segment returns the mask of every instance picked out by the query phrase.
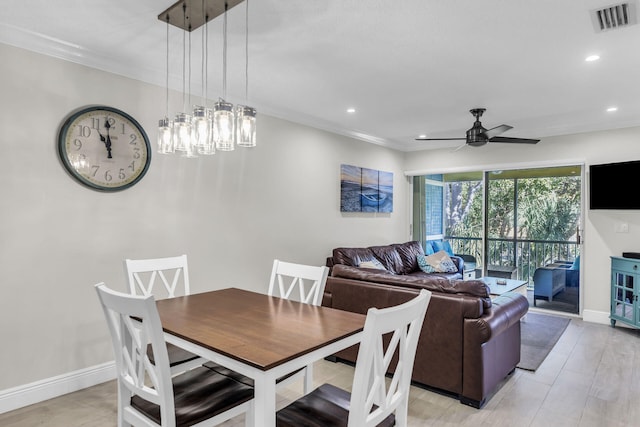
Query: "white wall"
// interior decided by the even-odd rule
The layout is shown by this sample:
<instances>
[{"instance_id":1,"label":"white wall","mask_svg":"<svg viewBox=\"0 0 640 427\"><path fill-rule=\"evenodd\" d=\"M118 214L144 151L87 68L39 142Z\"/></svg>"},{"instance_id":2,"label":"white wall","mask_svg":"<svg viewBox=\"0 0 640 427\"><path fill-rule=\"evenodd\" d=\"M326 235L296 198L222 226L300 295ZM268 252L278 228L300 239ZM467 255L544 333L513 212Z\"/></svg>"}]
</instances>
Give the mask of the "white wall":
<instances>
[{"instance_id":1,"label":"white wall","mask_svg":"<svg viewBox=\"0 0 640 427\"><path fill-rule=\"evenodd\" d=\"M262 115L258 119L258 147L191 160L154 154L149 172L135 187L118 193L99 193L79 185L66 173L57 156L56 141L59 127L70 112L93 103L120 108L138 120L155 143L157 120L164 115L164 89L133 80L0 44L0 136L3 164L0 168L0 263L2 274L0 305L0 391L90 367L113 360L107 329L92 285L103 280L114 289L126 290L122 259L188 254L193 293L232 286L265 292L273 258L322 266L333 247L341 245L374 245L408 240L407 180L403 177L403 154L363 142ZM394 172L394 211L390 214L340 214L340 163ZM178 111L179 105L173 105L169 111ZM172 94L172 99L180 100L179 94Z\"/></svg>"},{"instance_id":2,"label":"white wall","mask_svg":"<svg viewBox=\"0 0 640 427\"><path fill-rule=\"evenodd\" d=\"M502 166L511 168L566 164L583 164L588 168L589 164L605 163L640 159L640 128L629 128L602 132L596 132L547 138L535 145L489 144L479 148L465 147L455 152L448 150L426 151L406 154L405 171L437 171L498 169ZM585 185L584 199L585 205L584 244L582 250L582 275L583 319L608 324L610 296L610 256L621 256L623 251L633 251L640 252L640 211L588 211L588 186ZM629 233L616 233L616 226L623 222L629 225ZM630 196L634 197L634 183L621 182L620 185L628 186Z\"/></svg>"}]
</instances>

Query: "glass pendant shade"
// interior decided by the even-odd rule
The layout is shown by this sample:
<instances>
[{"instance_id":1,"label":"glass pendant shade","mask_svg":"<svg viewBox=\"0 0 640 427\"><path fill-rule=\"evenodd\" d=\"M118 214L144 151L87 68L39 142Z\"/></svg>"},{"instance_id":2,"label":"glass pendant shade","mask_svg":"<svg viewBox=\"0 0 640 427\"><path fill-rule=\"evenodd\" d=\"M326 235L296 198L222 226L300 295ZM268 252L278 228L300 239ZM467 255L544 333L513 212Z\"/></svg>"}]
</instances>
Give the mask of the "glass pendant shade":
<instances>
[{"instance_id":1,"label":"glass pendant shade","mask_svg":"<svg viewBox=\"0 0 640 427\"><path fill-rule=\"evenodd\" d=\"M220 100L214 104L213 113L213 133L216 149L222 151L230 151L234 150L234 118L233 105L222 100Z\"/></svg>"},{"instance_id":2,"label":"glass pendant shade","mask_svg":"<svg viewBox=\"0 0 640 427\"><path fill-rule=\"evenodd\" d=\"M174 152L173 146L172 129L173 125L172 121L165 117L159 121L158 134L158 152L162 154L169 154Z\"/></svg>"},{"instance_id":3,"label":"glass pendant shade","mask_svg":"<svg viewBox=\"0 0 640 427\"><path fill-rule=\"evenodd\" d=\"M256 147L256 109L246 106L238 105L236 108L236 136L238 145L244 147Z\"/></svg>"},{"instance_id":4,"label":"glass pendant shade","mask_svg":"<svg viewBox=\"0 0 640 427\"><path fill-rule=\"evenodd\" d=\"M192 141L198 153L205 155L210 155L215 154L215 146L212 142L211 133L212 129L211 116L211 110L201 106L197 106L194 108L192 133Z\"/></svg>"},{"instance_id":5,"label":"glass pendant shade","mask_svg":"<svg viewBox=\"0 0 640 427\"><path fill-rule=\"evenodd\" d=\"M191 145L192 121L191 115L184 113L178 113L174 120L174 131L173 135L174 145L174 151L187 152Z\"/></svg>"}]
</instances>

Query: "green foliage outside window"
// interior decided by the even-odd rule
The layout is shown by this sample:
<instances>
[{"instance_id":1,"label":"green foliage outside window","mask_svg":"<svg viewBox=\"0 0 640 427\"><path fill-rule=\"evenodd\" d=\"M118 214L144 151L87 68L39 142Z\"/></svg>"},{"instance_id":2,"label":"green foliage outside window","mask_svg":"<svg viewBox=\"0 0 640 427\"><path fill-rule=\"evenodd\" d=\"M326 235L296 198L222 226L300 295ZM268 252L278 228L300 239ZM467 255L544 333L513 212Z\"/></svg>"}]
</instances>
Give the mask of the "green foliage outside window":
<instances>
[{"instance_id":1,"label":"green foliage outside window","mask_svg":"<svg viewBox=\"0 0 640 427\"><path fill-rule=\"evenodd\" d=\"M489 184L488 238L514 238L514 216L517 208L518 220L517 227L518 239L567 241L575 238L575 234L580 212L580 177L549 177L543 178L508 179L491 180ZM446 223L446 235L459 237L476 238L482 237L482 181L458 181L446 183L445 205ZM517 206L514 204L515 185L518 193Z\"/></svg>"}]
</instances>

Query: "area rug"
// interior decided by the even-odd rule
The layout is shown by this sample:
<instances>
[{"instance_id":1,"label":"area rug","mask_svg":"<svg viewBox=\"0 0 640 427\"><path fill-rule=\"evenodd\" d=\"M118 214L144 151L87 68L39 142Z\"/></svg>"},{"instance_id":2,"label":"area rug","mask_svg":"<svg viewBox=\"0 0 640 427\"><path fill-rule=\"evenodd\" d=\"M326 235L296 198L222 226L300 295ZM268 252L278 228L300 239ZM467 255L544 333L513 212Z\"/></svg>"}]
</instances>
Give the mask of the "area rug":
<instances>
[{"instance_id":1,"label":"area rug","mask_svg":"<svg viewBox=\"0 0 640 427\"><path fill-rule=\"evenodd\" d=\"M528 312L526 316L525 320L521 321L521 357L520 362L517 367L524 370L535 371L542 363L554 346L570 322L570 318Z\"/></svg>"}]
</instances>

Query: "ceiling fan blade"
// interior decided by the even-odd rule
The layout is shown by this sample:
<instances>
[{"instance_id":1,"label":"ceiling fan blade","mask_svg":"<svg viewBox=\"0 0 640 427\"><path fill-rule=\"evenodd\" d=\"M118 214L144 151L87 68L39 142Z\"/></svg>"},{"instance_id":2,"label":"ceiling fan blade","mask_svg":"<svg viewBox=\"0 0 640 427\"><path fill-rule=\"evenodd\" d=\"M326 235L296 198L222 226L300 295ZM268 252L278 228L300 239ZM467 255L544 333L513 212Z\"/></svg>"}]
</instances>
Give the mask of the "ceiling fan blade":
<instances>
[{"instance_id":1,"label":"ceiling fan blade","mask_svg":"<svg viewBox=\"0 0 640 427\"><path fill-rule=\"evenodd\" d=\"M507 125L503 124L503 125L498 126L488 130L483 133L487 136L486 137L490 139L507 131L513 128L512 126Z\"/></svg>"},{"instance_id":2,"label":"ceiling fan blade","mask_svg":"<svg viewBox=\"0 0 640 427\"><path fill-rule=\"evenodd\" d=\"M466 138L415 138L415 140L420 141L437 141L456 140L466 140Z\"/></svg>"},{"instance_id":3,"label":"ceiling fan blade","mask_svg":"<svg viewBox=\"0 0 640 427\"><path fill-rule=\"evenodd\" d=\"M506 143L514 143L535 144L537 143L541 140L537 139L513 138L509 137L503 137L497 136L492 138L491 139L490 137L489 142Z\"/></svg>"},{"instance_id":4,"label":"ceiling fan blade","mask_svg":"<svg viewBox=\"0 0 640 427\"><path fill-rule=\"evenodd\" d=\"M453 150L452 151L452 152L456 152L463 148L468 146L468 144L466 144L466 141L465 143L460 145Z\"/></svg>"}]
</instances>

